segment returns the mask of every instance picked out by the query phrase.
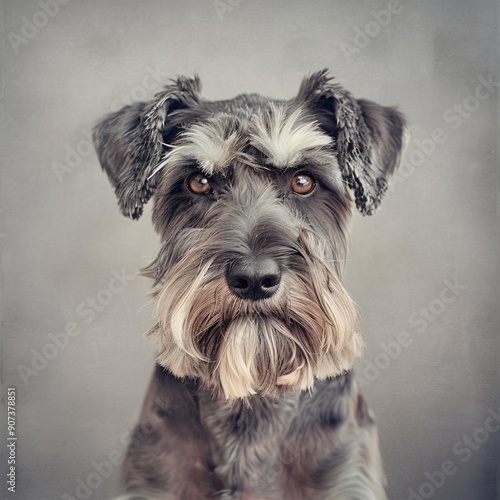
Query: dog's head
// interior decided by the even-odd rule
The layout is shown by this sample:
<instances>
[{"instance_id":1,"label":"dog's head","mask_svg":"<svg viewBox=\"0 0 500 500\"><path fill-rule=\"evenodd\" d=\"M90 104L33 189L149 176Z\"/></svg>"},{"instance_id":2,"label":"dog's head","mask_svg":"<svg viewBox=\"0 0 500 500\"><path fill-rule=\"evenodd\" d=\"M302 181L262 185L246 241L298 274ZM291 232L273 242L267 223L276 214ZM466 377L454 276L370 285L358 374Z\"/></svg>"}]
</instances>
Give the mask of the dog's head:
<instances>
[{"instance_id":1,"label":"dog's head","mask_svg":"<svg viewBox=\"0 0 500 500\"><path fill-rule=\"evenodd\" d=\"M387 189L387 181L399 163L405 139L405 121L396 110L353 98L321 71L304 80L296 97L288 101L269 99L256 95L241 95L231 100L211 102L201 98L199 79L180 78L149 102L128 106L104 119L94 130L94 140L102 166L114 187L123 213L137 219L149 198L154 195L153 222L163 241L160 253L146 271L155 281L157 324L151 331L157 342L158 362L179 377L197 377L217 395L229 399L279 395L292 388L311 388L315 378L334 376L349 370L361 344L355 306L339 281L345 255L352 199L363 214L373 214Z\"/></svg>"}]
</instances>

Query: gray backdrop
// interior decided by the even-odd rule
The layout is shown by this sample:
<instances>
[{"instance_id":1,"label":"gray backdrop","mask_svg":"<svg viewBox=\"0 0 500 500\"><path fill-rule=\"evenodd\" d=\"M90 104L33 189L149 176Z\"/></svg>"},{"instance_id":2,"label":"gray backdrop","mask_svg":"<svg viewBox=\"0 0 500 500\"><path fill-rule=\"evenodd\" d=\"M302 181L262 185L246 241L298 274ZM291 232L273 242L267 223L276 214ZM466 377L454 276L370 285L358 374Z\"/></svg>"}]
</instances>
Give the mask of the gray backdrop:
<instances>
[{"instance_id":1,"label":"gray backdrop","mask_svg":"<svg viewBox=\"0 0 500 500\"><path fill-rule=\"evenodd\" d=\"M304 74L328 67L339 82L355 94L388 105L397 104L409 119L412 135L405 162L379 213L371 218L355 217L346 285L360 306L367 349L357 369L377 416L391 499L488 500L495 498L499 410L495 385L497 320L496 271L496 134L498 91L496 68L496 2L490 0L265 1L261 0L172 1L82 0L7 1L3 4L2 205L0 232L2 267L3 389L17 389L17 493L6 497L31 500L107 498L119 491L119 465L130 428L136 419L154 359L152 345L141 336L151 324L148 280L133 275L153 257L159 242L150 225L149 212L137 223L120 216L113 193L89 143L89 129L104 114L137 99L151 98L171 76L200 73L206 98L228 98L245 91L280 97L293 97ZM2 478L2 494L9 495Z\"/></svg>"}]
</instances>

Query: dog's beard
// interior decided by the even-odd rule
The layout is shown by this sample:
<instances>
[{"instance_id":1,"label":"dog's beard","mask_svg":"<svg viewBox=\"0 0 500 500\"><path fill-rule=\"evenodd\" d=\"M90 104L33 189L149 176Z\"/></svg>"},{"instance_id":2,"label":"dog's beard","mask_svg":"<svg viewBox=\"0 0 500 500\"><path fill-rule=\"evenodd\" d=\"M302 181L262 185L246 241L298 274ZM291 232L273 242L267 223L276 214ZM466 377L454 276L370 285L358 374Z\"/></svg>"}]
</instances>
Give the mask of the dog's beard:
<instances>
[{"instance_id":1,"label":"dog's beard","mask_svg":"<svg viewBox=\"0 0 500 500\"><path fill-rule=\"evenodd\" d=\"M188 254L168 271L155 291L158 323L151 331L156 340L159 363L178 377L197 377L218 396L228 399L247 398L255 394L262 396L280 396L292 388L305 389L312 387L314 380L338 375L350 369L354 358L359 352L362 343L358 328L355 305L336 276L322 261L307 254L301 256L301 272L284 271L278 292L270 298L256 301L237 298L227 287L224 274L212 260L200 265L199 255Z\"/></svg>"}]
</instances>

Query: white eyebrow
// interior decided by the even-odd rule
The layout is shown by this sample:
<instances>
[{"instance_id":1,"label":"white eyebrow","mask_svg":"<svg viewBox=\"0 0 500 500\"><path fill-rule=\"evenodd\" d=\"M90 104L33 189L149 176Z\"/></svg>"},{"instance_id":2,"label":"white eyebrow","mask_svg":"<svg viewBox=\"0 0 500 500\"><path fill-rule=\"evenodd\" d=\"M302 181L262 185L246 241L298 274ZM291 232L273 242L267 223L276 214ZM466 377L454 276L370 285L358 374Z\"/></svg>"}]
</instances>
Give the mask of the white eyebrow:
<instances>
[{"instance_id":1,"label":"white eyebrow","mask_svg":"<svg viewBox=\"0 0 500 500\"><path fill-rule=\"evenodd\" d=\"M272 103L252 117L252 128L250 134L250 143L267 156L269 163L278 168L286 168L295 166L303 161L305 154L311 155L332 145L332 139L321 130L317 122L303 120L304 114L300 108L288 114L283 105Z\"/></svg>"}]
</instances>

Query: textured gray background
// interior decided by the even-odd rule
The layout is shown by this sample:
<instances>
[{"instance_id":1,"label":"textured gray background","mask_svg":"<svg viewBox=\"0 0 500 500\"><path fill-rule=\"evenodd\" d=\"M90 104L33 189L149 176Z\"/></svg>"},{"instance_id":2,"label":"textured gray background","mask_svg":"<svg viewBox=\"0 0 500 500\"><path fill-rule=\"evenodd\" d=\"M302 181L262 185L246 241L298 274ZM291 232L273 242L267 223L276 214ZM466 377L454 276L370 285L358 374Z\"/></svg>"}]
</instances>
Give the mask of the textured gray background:
<instances>
[{"instance_id":1,"label":"textured gray background","mask_svg":"<svg viewBox=\"0 0 500 500\"><path fill-rule=\"evenodd\" d=\"M141 336L151 324L151 306L147 304L148 281L142 277L127 281L121 293L105 291L114 272L132 274L152 258L159 243L149 224L149 212L137 223L120 216L112 191L89 146L87 131L103 114L136 98L151 97L169 77L199 71L207 98L226 98L247 90L277 97L293 97L304 74L327 67L354 95L401 107L410 121L412 136L403 172L375 217L354 219L352 249L345 283L362 310L367 349L358 371L364 381L366 394L377 414L391 500L408 499L412 490L438 500L490 500L495 498L498 432L483 431L490 411L498 412L495 376L496 307L496 131L497 87L482 91L483 101L472 98L481 78L496 80L496 1L400 0L397 13L377 27L374 14L388 7L390 1L270 1L258 0L178 1L74 0L43 16L42 1L9 1L3 5L3 154L0 238L2 261L3 384L18 387L18 499L107 498L118 491L118 466L110 473L98 465L111 459L118 463L128 431L136 419L153 361L152 345ZM51 338L75 322L79 333L54 350ZM439 487L424 482L445 464L453 471ZM384 347L406 333L406 346L393 347L393 358L384 357ZM92 314L84 303L90 299L108 303ZM442 129L445 138L431 144L429 138L436 127ZM458 105L471 109L458 118ZM366 30L374 36L362 40L360 33Z\"/></svg>"}]
</instances>

